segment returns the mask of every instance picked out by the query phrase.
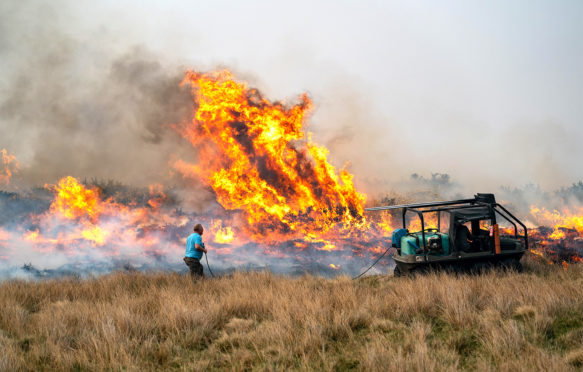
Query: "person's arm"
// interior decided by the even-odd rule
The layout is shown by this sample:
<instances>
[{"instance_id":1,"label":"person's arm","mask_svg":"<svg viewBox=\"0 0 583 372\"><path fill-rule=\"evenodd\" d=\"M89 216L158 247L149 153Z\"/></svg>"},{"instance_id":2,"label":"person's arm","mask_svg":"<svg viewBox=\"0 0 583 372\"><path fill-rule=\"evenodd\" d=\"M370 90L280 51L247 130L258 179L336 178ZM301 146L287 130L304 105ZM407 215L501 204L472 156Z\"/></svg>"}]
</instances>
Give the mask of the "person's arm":
<instances>
[{"instance_id":1,"label":"person's arm","mask_svg":"<svg viewBox=\"0 0 583 372\"><path fill-rule=\"evenodd\" d=\"M467 240L471 242L474 242L476 240L476 236L472 234L469 230L468 228L467 233Z\"/></svg>"},{"instance_id":2,"label":"person's arm","mask_svg":"<svg viewBox=\"0 0 583 372\"><path fill-rule=\"evenodd\" d=\"M205 253L207 253L206 247L205 249L204 246L197 243L195 245L195 249L199 251L201 251Z\"/></svg>"},{"instance_id":3,"label":"person's arm","mask_svg":"<svg viewBox=\"0 0 583 372\"><path fill-rule=\"evenodd\" d=\"M474 237L471 233L468 227L464 225L462 225L460 230L459 232L461 235L461 241L473 242L474 241Z\"/></svg>"}]
</instances>

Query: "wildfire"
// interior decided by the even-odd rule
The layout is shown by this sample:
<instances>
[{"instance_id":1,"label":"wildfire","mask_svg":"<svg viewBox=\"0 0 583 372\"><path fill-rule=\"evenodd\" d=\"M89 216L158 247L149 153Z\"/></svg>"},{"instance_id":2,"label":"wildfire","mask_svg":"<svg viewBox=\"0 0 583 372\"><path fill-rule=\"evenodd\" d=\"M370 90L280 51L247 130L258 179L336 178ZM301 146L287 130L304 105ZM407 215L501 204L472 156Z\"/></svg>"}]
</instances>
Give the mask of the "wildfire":
<instances>
[{"instance_id":1,"label":"wildfire","mask_svg":"<svg viewBox=\"0 0 583 372\"><path fill-rule=\"evenodd\" d=\"M312 104L306 94L300 97L299 103L292 105L271 102L261 96L259 92L238 81L227 71L205 74L189 71L182 84L191 87L197 109L191 124L174 127L189 140L199 154L199 162L195 165L179 160L173 166L185 177L200 179L214 190L218 202L227 210L239 210L247 223L245 228L252 238L259 241L277 241L283 239L301 238L311 233L323 236L332 229L346 230L363 221L363 204L366 197L355 190L352 180L352 175L343 169L339 171L327 162L328 150L314 143L304 129Z\"/></svg>"},{"instance_id":2,"label":"wildfire","mask_svg":"<svg viewBox=\"0 0 583 372\"><path fill-rule=\"evenodd\" d=\"M15 170L17 170L19 166L14 155L9 154L6 149L2 149L0 152L2 162L0 170L0 184L9 184L12 176Z\"/></svg>"},{"instance_id":3,"label":"wildfire","mask_svg":"<svg viewBox=\"0 0 583 372\"><path fill-rule=\"evenodd\" d=\"M543 257L549 264L558 263L562 264L564 268L568 268L568 263L579 262L583 261L583 240L581 239L583 235L583 207L575 208L564 208L560 211L555 209L549 210L543 207L531 206L530 211L530 216L538 227L529 229L529 235L532 242L530 251L537 256ZM510 228L512 235L514 230Z\"/></svg>"},{"instance_id":4,"label":"wildfire","mask_svg":"<svg viewBox=\"0 0 583 372\"><path fill-rule=\"evenodd\" d=\"M222 225L222 221L218 219L213 225L212 231L215 231L214 240L217 243L224 244L228 244L234 241L235 235L233 230L230 226L224 227Z\"/></svg>"},{"instance_id":5,"label":"wildfire","mask_svg":"<svg viewBox=\"0 0 583 372\"><path fill-rule=\"evenodd\" d=\"M545 208L539 208L531 205L530 213L541 226L549 226L553 228L553 232L548 236L552 239L562 239L566 237L564 229L576 230L579 234L583 234L583 208L579 208L578 212L573 212L567 208L564 209L562 213L556 210L550 211Z\"/></svg>"},{"instance_id":6,"label":"wildfire","mask_svg":"<svg viewBox=\"0 0 583 372\"><path fill-rule=\"evenodd\" d=\"M51 212L59 214L67 219L86 218L95 221L102 212L103 207L100 201L99 195L96 189L92 188L87 188L81 184L74 178L69 176L60 180L56 186L45 185L46 189L51 189L57 194L50 208Z\"/></svg>"},{"instance_id":7,"label":"wildfire","mask_svg":"<svg viewBox=\"0 0 583 372\"><path fill-rule=\"evenodd\" d=\"M307 129L312 103L307 95L301 95L295 104L269 101L256 90L239 81L228 71L206 73L188 72L182 84L190 88L193 96L195 112L190 122L172 126L192 145L197 157L196 165L179 159L170 165L185 178L200 181L213 191L220 208L211 212L187 216L178 208L169 212L167 196L162 185L151 185L141 198L129 201L104 196L103 188L85 185L72 177L64 177L54 185L44 185L54 195L49 207L32 215L15 229L0 229L0 258L5 261L20 244L25 244L36 253L75 255L89 254L162 257L166 252L178 257L184 250L187 223L200 222L209 230L208 245L217 256L229 257L236 263L246 264L245 258L259 248L263 254L278 258L299 257L298 262L304 262L303 253L310 253L310 259L324 260L324 265L336 269L350 270L350 259L357 257L367 261L386 251L390 244L388 238L395 227L401 224L387 211L364 217L365 195L356 191L351 174L345 169L338 169L328 162L328 149L315 143ZM583 209L549 210L532 206L529 215L542 227L529 229L532 253L551 262L562 263L566 269L570 263L583 261L579 254L583 249ZM7 184L18 166L15 157L3 149L1 153L0 184ZM424 228L437 228L437 214L426 214ZM410 231L420 231L420 219L412 219L408 227ZM514 229L501 228L502 234L514 234Z\"/></svg>"},{"instance_id":8,"label":"wildfire","mask_svg":"<svg viewBox=\"0 0 583 372\"><path fill-rule=\"evenodd\" d=\"M155 233L169 224L182 227L186 222L184 218L164 213L159 209L165 198L159 186L150 187L150 199L146 201L146 207L140 207L120 204L112 199L103 199L97 188L85 186L73 177L64 177L55 185L44 185L47 189L54 193L54 198L47 212L31 218L36 228L20 232L22 240L32 245L32 249L39 252L54 252L56 248L70 256L92 252L96 248L106 255L117 255L122 251L131 256L149 253L157 255L159 240ZM11 233L7 240L17 241L16 231Z\"/></svg>"},{"instance_id":9,"label":"wildfire","mask_svg":"<svg viewBox=\"0 0 583 372\"><path fill-rule=\"evenodd\" d=\"M435 213L426 213L424 216L424 228L427 229L434 229L438 228L437 223L437 214ZM421 231L421 220L417 217L410 221L408 228L411 232Z\"/></svg>"}]
</instances>

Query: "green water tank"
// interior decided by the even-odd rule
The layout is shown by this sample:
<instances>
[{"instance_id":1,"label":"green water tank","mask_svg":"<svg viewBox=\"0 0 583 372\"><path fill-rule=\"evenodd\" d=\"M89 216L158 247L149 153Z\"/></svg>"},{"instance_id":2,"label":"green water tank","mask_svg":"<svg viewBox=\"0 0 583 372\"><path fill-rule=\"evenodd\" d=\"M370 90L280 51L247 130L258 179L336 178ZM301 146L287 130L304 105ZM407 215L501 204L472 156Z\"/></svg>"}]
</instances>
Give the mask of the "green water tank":
<instances>
[{"instance_id":1,"label":"green water tank","mask_svg":"<svg viewBox=\"0 0 583 372\"><path fill-rule=\"evenodd\" d=\"M401 255L415 255L418 248L419 249L423 249L422 236L422 232L418 232L402 237L401 242ZM443 251L444 252L439 254L431 252L433 254L443 256L450 254L450 243L448 234L438 233L430 232L432 233L425 232L425 239L428 247L429 246L428 241L433 237L439 236L441 238L441 242Z\"/></svg>"}]
</instances>

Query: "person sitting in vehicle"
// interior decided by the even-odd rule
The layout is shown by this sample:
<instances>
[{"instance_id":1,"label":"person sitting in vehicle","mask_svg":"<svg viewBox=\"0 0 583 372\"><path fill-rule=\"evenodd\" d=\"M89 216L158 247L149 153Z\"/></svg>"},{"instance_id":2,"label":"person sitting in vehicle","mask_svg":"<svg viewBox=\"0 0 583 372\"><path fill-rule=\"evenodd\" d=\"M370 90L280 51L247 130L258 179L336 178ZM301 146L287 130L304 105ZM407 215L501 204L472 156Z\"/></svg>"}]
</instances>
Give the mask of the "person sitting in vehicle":
<instances>
[{"instance_id":1,"label":"person sitting in vehicle","mask_svg":"<svg viewBox=\"0 0 583 372\"><path fill-rule=\"evenodd\" d=\"M457 229L456 234L456 245L459 250L467 252L471 249L473 243L477 238L473 235L472 235L469 229L466 225L460 224Z\"/></svg>"}]
</instances>

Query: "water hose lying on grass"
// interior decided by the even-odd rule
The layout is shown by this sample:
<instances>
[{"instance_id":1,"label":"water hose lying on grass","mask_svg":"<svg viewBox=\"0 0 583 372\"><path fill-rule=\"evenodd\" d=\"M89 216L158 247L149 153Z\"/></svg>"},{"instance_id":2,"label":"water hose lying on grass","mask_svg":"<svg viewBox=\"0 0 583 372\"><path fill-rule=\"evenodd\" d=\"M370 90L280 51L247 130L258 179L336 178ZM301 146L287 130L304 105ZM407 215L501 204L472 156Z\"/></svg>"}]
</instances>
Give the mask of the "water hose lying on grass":
<instances>
[{"instance_id":1,"label":"water hose lying on grass","mask_svg":"<svg viewBox=\"0 0 583 372\"><path fill-rule=\"evenodd\" d=\"M363 272L357 276L352 278L354 280L355 280L361 277L365 274L380 261L380 259L384 257L391 247L388 247L374 262L374 263Z\"/></svg>"},{"instance_id":2,"label":"water hose lying on grass","mask_svg":"<svg viewBox=\"0 0 583 372\"><path fill-rule=\"evenodd\" d=\"M391 247L389 247L375 260L371 266L370 266L363 272L357 276L351 279L355 280L361 277L365 274L381 260L388 252ZM207 266L208 269L211 276L211 277L215 277L211 269L208 261L208 257L206 253L204 253Z\"/></svg>"}]
</instances>

